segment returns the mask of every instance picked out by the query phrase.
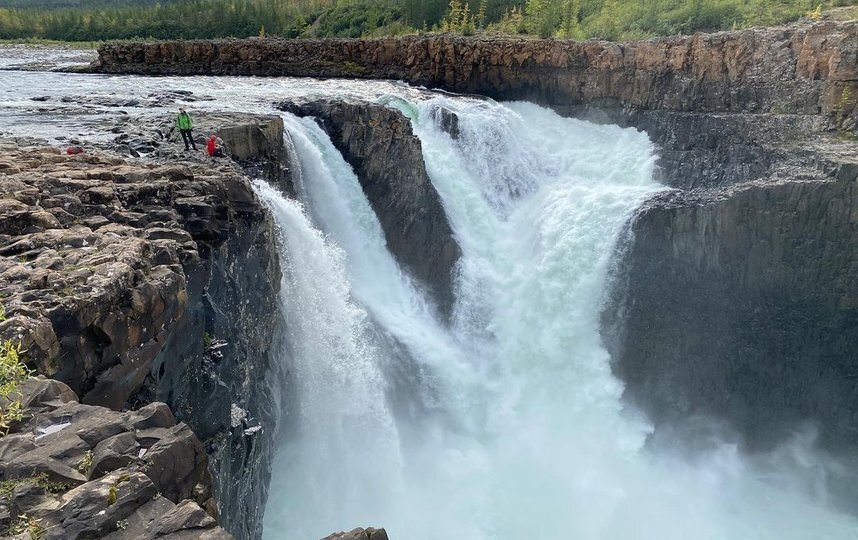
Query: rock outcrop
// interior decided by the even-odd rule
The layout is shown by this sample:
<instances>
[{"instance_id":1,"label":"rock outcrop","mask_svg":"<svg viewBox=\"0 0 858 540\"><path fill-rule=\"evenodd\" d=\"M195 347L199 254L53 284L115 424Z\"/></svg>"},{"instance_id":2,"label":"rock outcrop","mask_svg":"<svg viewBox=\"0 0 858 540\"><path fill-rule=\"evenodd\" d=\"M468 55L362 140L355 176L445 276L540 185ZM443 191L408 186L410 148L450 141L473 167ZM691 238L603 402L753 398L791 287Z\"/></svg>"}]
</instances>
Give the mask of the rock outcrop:
<instances>
[{"instance_id":1,"label":"rock outcrop","mask_svg":"<svg viewBox=\"0 0 858 540\"><path fill-rule=\"evenodd\" d=\"M167 166L153 159L137 163L100 151L70 157L53 148L3 142L0 163L0 298L6 313L0 325L0 338L22 343L28 362L41 374L67 383L85 405L121 410L163 400L205 442L215 479L215 498L219 501L221 524L240 538L252 537L259 526L266 495L277 408L268 386L274 382L271 351L276 323L279 269L271 219L257 201L246 176L229 160L203 164L191 158ZM235 407L245 413L239 422L233 421Z\"/></svg>"},{"instance_id":2,"label":"rock outcrop","mask_svg":"<svg viewBox=\"0 0 858 540\"><path fill-rule=\"evenodd\" d=\"M446 35L413 36L366 40L299 40L261 39L105 44L92 68L107 73L300 76L393 79L460 92L477 93L505 99L528 99L552 105L595 104L624 104L640 108L688 112L790 112L808 114L851 114L855 107L858 23L825 22L764 29L753 29L621 43L594 41L533 40L510 38L471 38ZM843 89L850 89L852 97L844 102Z\"/></svg>"},{"instance_id":3,"label":"rock outcrop","mask_svg":"<svg viewBox=\"0 0 858 540\"><path fill-rule=\"evenodd\" d=\"M335 533L326 537L321 540L388 540L388 535L384 529L366 528L368 529L358 528L351 531Z\"/></svg>"},{"instance_id":4,"label":"rock outcrop","mask_svg":"<svg viewBox=\"0 0 858 540\"><path fill-rule=\"evenodd\" d=\"M426 172L420 141L413 133L409 120L399 111L382 105L364 102L330 101L313 101L304 103L284 102L280 107L299 116L313 116L318 118L334 144L353 168L384 232L388 248L404 269L429 289L443 313L448 314L452 308L454 270L461 253L447 219L439 197Z\"/></svg>"},{"instance_id":5,"label":"rock outcrop","mask_svg":"<svg viewBox=\"0 0 858 540\"><path fill-rule=\"evenodd\" d=\"M845 451L858 445L855 345L858 341L858 282L855 278L858 252L858 154L853 154L851 178L827 178L812 169L722 189L667 193L649 202L630 226L633 239L622 259L616 295L605 314L606 339L615 361L615 370L627 383L626 394L660 423L680 423L691 416L721 419L752 448L768 448L788 438L807 423L819 429L819 444L830 450Z\"/></svg>"},{"instance_id":6,"label":"rock outcrop","mask_svg":"<svg viewBox=\"0 0 858 540\"><path fill-rule=\"evenodd\" d=\"M215 503L203 445L185 424L178 424L165 403L152 403L136 411L119 412L78 402L75 394L65 383L39 377L26 382L20 392L24 419L13 424L11 432L0 439L0 535L25 534L24 538L73 540L87 538L179 539L184 538L231 539L230 535L217 525Z\"/></svg>"}]
</instances>

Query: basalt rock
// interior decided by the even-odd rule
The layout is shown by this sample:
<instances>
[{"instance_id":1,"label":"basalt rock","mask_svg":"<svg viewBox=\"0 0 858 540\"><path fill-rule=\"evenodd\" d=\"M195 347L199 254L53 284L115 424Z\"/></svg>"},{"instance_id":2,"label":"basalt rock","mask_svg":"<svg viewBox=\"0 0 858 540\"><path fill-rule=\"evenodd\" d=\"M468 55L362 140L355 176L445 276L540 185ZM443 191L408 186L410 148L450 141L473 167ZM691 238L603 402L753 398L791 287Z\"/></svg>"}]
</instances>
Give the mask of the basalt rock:
<instances>
[{"instance_id":1,"label":"basalt rock","mask_svg":"<svg viewBox=\"0 0 858 540\"><path fill-rule=\"evenodd\" d=\"M81 404L71 389L59 381L39 378L25 382L19 396L25 406L22 420L13 424L9 433L0 439L0 477L4 486L0 496L0 513L11 516L0 534L23 530L35 537L50 539L117 538L153 538L175 533L195 534L187 537L233 538L199 507L210 502L212 487L206 471L206 457L201 443L184 424L177 424L171 416L159 415L159 432L136 430L142 418L153 418L153 413L167 406L156 402L139 411L117 412L106 408ZM188 444L198 450L191 459L181 459ZM123 460L102 459L108 446ZM146 514L146 520L137 519L140 514ZM182 487L192 484L193 490Z\"/></svg>"},{"instance_id":2,"label":"basalt rock","mask_svg":"<svg viewBox=\"0 0 858 540\"><path fill-rule=\"evenodd\" d=\"M378 104L341 101L314 101L303 103L288 102L281 104L281 108L298 115L317 117L344 158L351 164L372 207L381 224L389 250L409 273L429 288L444 314L452 309L454 268L460 256L460 248L456 242L439 197L426 172L420 141L413 133L410 122L400 111Z\"/></svg>"},{"instance_id":3,"label":"basalt rock","mask_svg":"<svg viewBox=\"0 0 858 540\"><path fill-rule=\"evenodd\" d=\"M217 112L200 112L194 114L194 137L198 150L189 154L183 152L181 136L175 128L175 119L173 115L154 118L135 117L105 120L116 124L108 130L117 134L109 145L110 149L126 155L176 161L190 156L200 157L206 146L206 139L212 134L216 134L222 144L225 158L207 158L208 162L221 163L231 159L238 162L251 177L261 177L272 183L285 192L292 192L292 180L284 145L284 129L282 117L269 115L253 115Z\"/></svg>"},{"instance_id":4,"label":"basalt rock","mask_svg":"<svg viewBox=\"0 0 858 540\"><path fill-rule=\"evenodd\" d=\"M854 279L858 249L858 191L855 177L839 180L810 169L803 174L748 183L726 190L671 192L648 202L631 225L632 241L621 261L620 284L605 317L605 336L615 362L615 370L627 383L626 394L660 423L676 423L690 417L720 418L752 448L768 448L790 437L806 423L818 428L821 446L843 452L858 445L855 345L858 341L858 282Z\"/></svg>"},{"instance_id":5,"label":"basalt rock","mask_svg":"<svg viewBox=\"0 0 858 540\"><path fill-rule=\"evenodd\" d=\"M262 75L395 79L416 84L507 99L527 99L557 105L620 103L647 109L693 112L791 112L807 114L851 113L855 106L854 98L842 104L843 90L857 88L855 59L858 52L858 22L826 22L771 28L762 28L619 43L596 41L533 40L513 38L474 38L438 35L359 40L339 39L313 40L262 39L103 44L93 68L100 72L154 74Z\"/></svg>"},{"instance_id":6,"label":"basalt rock","mask_svg":"<svg viewBox=\"0 0 858 540\"><path fill-rule=\"evenodd\" d=\"M388 540L388 535L384 529L366 528L366 529L359 528L346 532L335 533L326 537L321 540Z\"/></svg>"},{"instance_id":7,"label":"basalt rock","mask_svg":"<svg viewBox=\"0 0 858 540\"><path fill-rule=\"evenodd\" d=\"M0 338L22 343L27 362L41 374L62 381L81 397L81 405L47 415L88 415L64 455L76 457L91 448L99 469L126 466L138 445L151 451L151 465L141 468L156 490L177 501L190 496L200 482L196 465L208 455L222 524L240 538L253 537L261 524L278 406L270 395L273 338L276 324L279 266L271 219L257 200L247 178L233 161L188 156L169 164L153 159L133 161L89 148L87 153L71 157L51 148L3 142L0 163L0 294L7 318L0 323ZM41 472L56 482L79 484L85 479L63 460L48 460L35 451L9 465L7 471L30 467L38 457ZM141 407L155 401L165 401L185 427L173 428L173 413L163 406L146 406L125 421L90 411ZM233 404L247 411L251 432L233 427L229 410ZM48 404L63 391L47 387L30 405ZM125 422L135 425L137 441L123 435Z\"/></svg>"}]
</instances>

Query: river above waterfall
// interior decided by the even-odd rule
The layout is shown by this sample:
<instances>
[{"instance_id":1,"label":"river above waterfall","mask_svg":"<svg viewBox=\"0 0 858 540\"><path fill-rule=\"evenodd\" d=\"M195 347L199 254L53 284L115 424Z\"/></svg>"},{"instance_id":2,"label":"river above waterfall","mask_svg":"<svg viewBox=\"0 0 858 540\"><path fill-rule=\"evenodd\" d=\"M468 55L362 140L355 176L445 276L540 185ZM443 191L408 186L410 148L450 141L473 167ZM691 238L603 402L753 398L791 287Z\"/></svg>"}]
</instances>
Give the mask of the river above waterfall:
<instances>
[{"instance_id":1,"label":"river above waterfall","mask_svg":"<svg viewBox=\"0 0 858 540\"><path fill-rule=\"evenodd\" d=\"M351 168L314 120L283 115L299 171L295 201L258 181L256 188L277 222L284 275L281 300L290 344L282 359L295 382L288 401L292 404L275 463L264 534L269 539L309 539L356 526L385 526L393 539L426 540L450 538L507 540L525 535L542 539L843 539L858 536L858 522L829 508L821 477L833 473L800 439L771 456L743 457L736 444L715 442L693 458L645 445L652 426L622 402L623 384L612 375L610 359L600 340L599 319L616 250L629 240L625 226L645 199L665 189L652 180L656 150L643 132L567 119L535 105L444 95L393 82L231 77L142 77L0 71L0 136L108 142L116 135L103 129L108 120L171 115L179 105L194 110L276 114L273 103L288 99L324 98L381 101L404 112L421 142L427 169L463 253L456 276L454 313L450 322L440 319L421 287L402 271L386 248L382 230ZM441 106L458 114L460 134L455 139L438 124L431 110Z\"/></svg>"}]
</instances>

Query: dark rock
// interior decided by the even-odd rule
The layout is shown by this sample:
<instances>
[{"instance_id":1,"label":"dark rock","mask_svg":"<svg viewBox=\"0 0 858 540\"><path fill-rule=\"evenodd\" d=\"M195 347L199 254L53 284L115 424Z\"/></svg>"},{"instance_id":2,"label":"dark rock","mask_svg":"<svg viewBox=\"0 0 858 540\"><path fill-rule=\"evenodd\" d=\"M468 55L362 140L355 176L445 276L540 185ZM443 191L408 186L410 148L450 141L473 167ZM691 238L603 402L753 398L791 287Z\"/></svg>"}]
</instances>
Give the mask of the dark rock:
<instances>
[{"instance_id":1,"label":"dark rock","mask_svg":"<svg viewBox=\"0 0 858 540\"><path fill-rule=\"evenodd\" d=\"M191 501L187 500L179 504L173 509L159 518L153 525L152 529L156 536L163 536L174 533L178 531L192 529L204 529L213 527L216 523L214 519L210 516L195 503Z\"/></svg>"},{"instance_id":2,"label":"dark rock","mask_svg":"<svg viewBox=\"0 0 858 540\"><path fill-rule=\"evenodd\" d=\"M134 412L130 413L129 418L130 423L136 430L144 430L152 428L168 428L174 426L176 422L175 418L167 405L163 403L151 403Z\"/></svg>"},{"instance_id":3,"label":"dark rock","mask_svg":"<svg viewBox=\"0 0 858 540\"><path fill-rule=\"evenodd\" d=\"M460 135L459 122L459 118L455 113L444 107L437 107L432 109L431 113L438 125L454 139L458 139Z\"/></svg>"},{"instance_id":4,"label":"dark rock","mask_svg":"<svg viewBox=\"0 0 858 540\"><path fill-rule=\"evenodd\" d=\"M388 540L388 535L384 529L366 528L367 529L357 528L348 532L343 532L335 533L326 537L321 540Z\"/></svg>"},{"instance_id":5,"label":"dark rock","mask_svg":"<svg viewBox=\"0 0 858 540\"><path fill-rule=\"evenodd\" d=\"M722 419L753 448L768 448L790 437L800 424L810 423L819 427L820 443L829 449L845 450L858 444L858 394L855 390L854 344L858 342L858 283L854 278L858 240L855 223L858 194L854 182L806 180L757 183L727 190L668 194L648 203L632 225L634 240L622 261L621 283L605 316L606 340L615 361L615 371L627 382L626 394L661 424L674 424L694 415Z\"/></svg>"},{"instance_id":6,"label":"dark rock","mask_svg":"<svg viewBox=\"0 0 858 540\"><path fill-rule=\"evenodd\" d=\"M97 444L93 450L91 464L87 473L90 479L96 479L136 461L140 447L134 433L126 432L108 438Z\"/></svg>"},{"instance_id":7,"label":"dark rock","mask_svg":"<svg viewBox=\"0 0 858 540\"><path fill-rule=\"evenodd\" d=\"M69 387L62 382L42 377L37 377L26 381L22 386L21 391L22 395L21 402L23 407L31 409L46 407L56 407L62 404L77 401L78 397Z\"/></svg>"},{"instance_id":8,"label":"dark rock","mask_svg":"<svg viewBox=\"0 0 858 540\"><path fill-rule=\"evenodd\" d=\"M45 539L71 539L99 537L117 529L117 525L150 500L157 494L157 489L146 475L136 472L128 473L116 472L99 479L88 483L70 491L62 496L56 519L52 516L44 518L46 523L54 526L46 527Z\"/></svg>"},{"instance_id":9,"label":"dark rock","mask_svg":"<svg viewBox=\"0 0 858 540\"><path fill-rule=\"evenodd\" d=\"M146 462L145 471L157 487L159 492L171 500L179 500L187 498L192 495L194 487L199 481L207 464L206 454L202 445L188 426L182 423L175 427L170 429L168 433L145 453L144 458Z\"/></svg>"},{"instance_id":10,"label":"dark rock","mask_svg":"<svg viewBox=\"0 0 858 540\"><path fill-rule=\"evenodd\" d=\"M29 514L35 508L45 503L47 498L47 494L45 488L35 483L23 483L16 486L13 491L10 508L11 514L16 516Z\"/></svg>"}]
</instances>

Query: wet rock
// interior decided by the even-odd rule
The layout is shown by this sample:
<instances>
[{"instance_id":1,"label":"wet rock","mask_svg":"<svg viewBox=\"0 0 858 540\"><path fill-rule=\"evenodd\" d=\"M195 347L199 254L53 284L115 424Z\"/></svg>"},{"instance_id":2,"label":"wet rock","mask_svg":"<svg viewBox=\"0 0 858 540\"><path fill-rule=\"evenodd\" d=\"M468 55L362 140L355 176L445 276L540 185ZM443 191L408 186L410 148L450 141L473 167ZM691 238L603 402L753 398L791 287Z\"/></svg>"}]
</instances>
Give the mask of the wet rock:
<instances>
[{"instance_id":1,"label":"wet rock","mask_svg":"<svg viewBox=\"0 0 858 540\"><path fill-rule=\"evenodd\" d=\"M439 197L426 172L420 141L413 133L408 119L399 111L377 104L336 101L317 101L304 103L282 103L281 108L302 116L318 116L334 143L354 169L363 189L381 224L388 247L403 267L431 291L443 313L448 314L452 308L454 269L461 253L448 222Z\"/></svg>"},{"instance_id":2,"label":"wet rock","mask_svg":"<svg viewBox=\"0 0 858 540\"><path fill-rule=\"evenodd\" d=\"M819 444L833 451L848 450L858 443L858 399L852 374L855 368L854 343L858 343L858 282L853 279L858 242L855 226L858 191L853 183L815 177L809 170L804 178L766 183L758 182L727 190L667 194L646 205L631 227L635 240L622 260L619 286L605 316L606 341L614 359L615 371L627 382L626 395L660 424L677 424L690 417L719 418L752 448L767 449L791 437L798 426L810 423L819 429Z\"/></svg>"},{"instance_id":3,"label":"wet rock","mask_svg":"<svg viewBox=\"0 0 858 540\"><path fill-rule=\"evenodd\" d=\"M455 113L444 107L437 107L432 109L431 114L440 127L454 139L458 139L460 134L459 125L459 118Z\"/></svg>"},{"instance_id":4,"label":"wet rock","mask_svg":"<svg viewBox=\"0 0 858 540\"><path fill-rule=\"evenodd\" d=\"M366 528L367 529L357 528L351 531L335 533L326 537L321 540L388 540L388 535L384 529Z\"/></svg>"}]
</instances>

